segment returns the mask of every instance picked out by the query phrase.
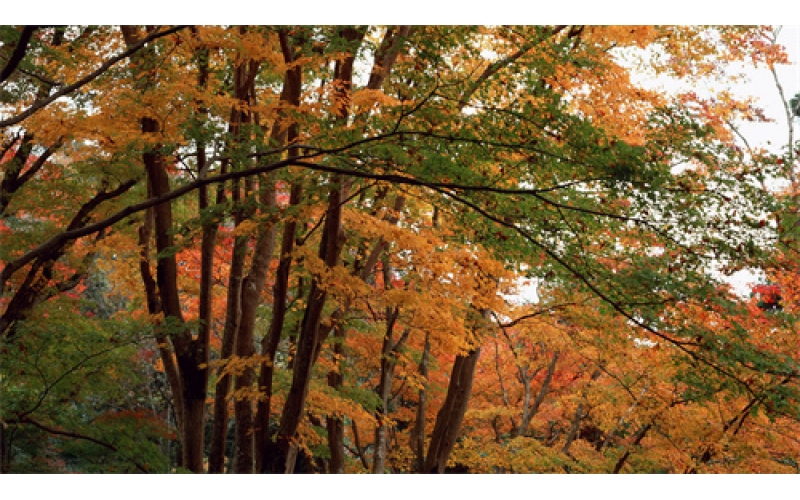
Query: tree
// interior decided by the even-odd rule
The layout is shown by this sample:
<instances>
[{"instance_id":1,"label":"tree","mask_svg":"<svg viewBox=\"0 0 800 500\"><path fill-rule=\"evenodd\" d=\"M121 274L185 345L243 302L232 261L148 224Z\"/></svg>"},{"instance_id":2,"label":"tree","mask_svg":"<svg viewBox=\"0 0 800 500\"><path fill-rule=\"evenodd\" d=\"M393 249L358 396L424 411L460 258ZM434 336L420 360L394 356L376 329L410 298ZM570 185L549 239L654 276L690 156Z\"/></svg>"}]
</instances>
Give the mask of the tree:
<instances>
[{"instance_id":1,"label":"tree","mask_svg":"<svg viewBox=\"0 0 800 500\"><path fill-rule=\"evenodd\" d=\"M761 341L771 327L786 335L785 325L727 293L710 271L719 262L729 270L762 263L776 234L764 215L777 212L778 203L761 181L781 171L780 161L743 154L728 123L737 119L760 119L758 109L725 93L668 95L634 84L628 59L643 61L644 48L657 55L645 70L700 82L720 64L741 59L776 64L786 57L763 27L472 26L128 27L4 28L2 81L4 100L0 232L15 236L0 252L0 329L6 350L31 342L38 323L54 317L52 328L91 322L79 307L62 316L64 293L84 294L86 280L99 275L125 299L99 331L138 324L133 340L159 353L158 370L137 369L169 389L163 404L172 409L180 458L170 464L193 472L394 471L443 472L450 470L535 471L698 470L717 460L717 442L754 431L744 423L750 412L794 426L796 357ZM675 420L689 415L698 424L714 412L718 392L728 398L716 443L697 426L674 429ZM93 335L78 328L50 353L91 352L110 364L113 355L81 348ZM512 299L523 277L537 282L538 303L518 304ZM50 404L55 396L11 369L3 375ZM3 421L15 427L30 425L30 412L4 408ZM53 414L44 412L37 428L66 432ZM127 458L134 452L105 438L105 449ZM681 430L681 455L665 451ZM94 392L106 401L114 394L115 383ZM478 455L488 449L494 459L481 465ZM776 449L771 464L790 455Z\"/></svg>"}]
</instances>

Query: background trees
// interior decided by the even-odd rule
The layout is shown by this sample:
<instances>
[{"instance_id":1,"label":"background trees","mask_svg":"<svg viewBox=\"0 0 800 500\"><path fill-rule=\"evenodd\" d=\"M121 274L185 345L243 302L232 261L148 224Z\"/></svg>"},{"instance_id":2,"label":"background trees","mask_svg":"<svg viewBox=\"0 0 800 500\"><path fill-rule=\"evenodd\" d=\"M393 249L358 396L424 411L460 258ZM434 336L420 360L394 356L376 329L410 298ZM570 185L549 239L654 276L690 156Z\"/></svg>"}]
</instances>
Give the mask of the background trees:
<instances>
[{"instance_id":1,"label":"background trees","mask_svg":"<svg viewBox=\"0 0 800 500\"><path fill-rule=\"evenodd\" d=\"M3 470L99 470L223 472L682 472L743 470L760 442L758 471L787 471L797 467L795 445L783 438L796 424L796 354L792 349L792 307L768 314L729 293L711 271L765 265L779 238L781 203L763 184L771 176L792 174L795 160L745 154L735 143L729 121L761 118L756 108L729 95L661 94L632 83L630 59L656 73L699 81L727 61L749 59L769 65L785 61L779 46L768 44L770 29L758 27L428 26L129 27L3 28L3 126L0 300L3 354ZM536 298L519 301L523 279L534 280ZM792 304L788 283L782 301Z\"/></svg>"}]
</instances>

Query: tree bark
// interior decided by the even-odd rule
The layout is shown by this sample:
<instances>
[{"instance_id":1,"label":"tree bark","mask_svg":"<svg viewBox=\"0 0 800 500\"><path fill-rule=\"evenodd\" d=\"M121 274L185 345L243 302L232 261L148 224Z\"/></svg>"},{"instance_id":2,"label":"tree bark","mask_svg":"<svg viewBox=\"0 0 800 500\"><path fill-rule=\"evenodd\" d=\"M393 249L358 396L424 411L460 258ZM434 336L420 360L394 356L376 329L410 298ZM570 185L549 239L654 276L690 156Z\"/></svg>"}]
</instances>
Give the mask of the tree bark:
<instances>
[{"instance_id":1,"label":"tree bark","mask_svg":"<svg viewBox=\"0 0 800 500\"><path fill-rule=\"evenodd\" d=\"M250 269L242 284L241 290L240 313L234 351L237 357L241 359L251 358L256 354L254 333L257 310L274 250L275 232L275 218L270 214L267 219L261 222L258 229L256 243ZM249 364L235 377L234 386L235 391L240 392L234 399L235 430L235 448L234 471L238 473L253 473L255 461L254 401L251 397L241 393L253 388L256 379L255 368ZM254 82L260 66L260 61L250 60L237 68L234 80L235 96L245 105L255 104L255 93ZM259 205L266 209L267 214L276 206L274 182L271 176L259 180ZM241 125L255 123L249 111L239 111Z\"/></svg>"},{"instance_id":2,"label":"tree bark","mask_svg":"<svg viewBox=\"0 0 800 500\"><path fill-rule=\"evenodd\" d=\"M156 249L159 254L156 267L156 281L166 324L175 349L176 359L181 380L184 419L182 431L183 466L195 473L203 472L203 452L205 403L207 384L207 358L207 346L203 345L203 338L194 340L184 321L179 296L177 281L178 276L176 259L173 253L169 251L173 246L172 229L173 225L171 203L164 203L154 207ZM170 191L169 181L163 156L157 152L152 150L144 153L144 162L153 196L160 196ZM147 133L157 133L159 129L157 122L150 118L142 118L142 130Z\"/></svg>"},{"instance_id":3,"label":"tree bark","mask_svg":"<svg viewBox=\"0 0 800 500\"><path fill-rule=\"evenodd\" d=\"M259 303L274 250L275 222L268 222L266 226L260 229L251 271L245 279L242 288L241 315L236 343L236 354L241 358L251 357L255 354L254 331L257 307ZM253 400L247 397L238 397L233 404L236 418L236 450L235 473L253 473L255 445ZM255 372L253 367L248 367L236 378L235 386L237 390L252 388L255 381ZM274 202L274 191L267 195Z\"/></svg>"},{"instance_id":4,"label":"tree bark","mask_svg":"<svg viewBox=\"0 0 800 500\"><path fill-rule=\"evenodd\" d=\"M634 440L625 450L622 456L618 459L612 472L612 474L618 474L621 470L625 464L630 455L632 447L638 446L649 430L653 424L652 422L641 427L637 432L635 436Z\"/></svg>"},{"instance_id":5,"label":"tree bark","mask_svg":"<svg viewBox=\"0 0 800 500\"><path fill-rule=\"evenodd\" d=\"M539 391L532 405L528 407L527 395L529 394L526 391L526 400L523 409L523 413L520 424L512 433L513 437L522 436L526 434L531 421L538 411L546 396L555 371L556 364L559 356L559 352L555 352L549 365L545 378Z\"/></svg>"},{"instance_id":6,"label":"tree bark","mask_svg":"<svg viewBox=\"0 0 800 500\"><path fill-rule=\"evenodd\" d=\"M153 216L151 208L146 211L144 222L138 231L140 259L139 258L140 275L144 284L148 313L152 315L156 315L162 312L161 304L156 283L151 272L149 254L149 242L152 236ZM180 377L172 348L168 338L159 333L155 338L172 396L172 403L175 413L175 417L179 436L183 436L184 410ZM178 466L182 466L182 457L179 458Z\"/></svg>"},{"instance_id":7,"label":"tree bark","mask_svg":"<svg viewBox=\"0 0 800 500\"><path fill-rule=\"evenodd\" d=\"M327 298L327 293L315 278L311 285L298 339L294 360L292 381L283 410L269 469L275 472L293 472L297 450L292 442L302 419L311 376L311 372L320 342L320 325L323 311ZM342 176L334 175L331 179L331 184L319 252L319 258L331 269L337 265L342 245L340 241L342 205L346 197ZM338 104L335 111L337 121L342 122L346 120L349 113L356 48L365 35L365 30L346 27L340 29L344 41L354 45L347 57L337 63L335 71L335 100Z\"/></svg>"},{"instance_id":8,"label":"tree bark","mask_svg":"<svg viewBox=\"0 0 800 500\"><path fill-rule=\"evenodd\" d=\"M286 315L290 273L297 223L294 217L284 223L278 266L273 287L273 311L268 331L261 343L261 354L267 360L261 364L258 382L258 387L262 397L257 401L255 419L256 471L263 473L268 471L267 454L275 454L270 437L270 419L275 356L281 339ZM284 59L289 67L284 76L284 83L281 99L292 108L299 106L302 88L302 67L292 64L295 60L294 48L290 45L287 30L279 30L279 39ZM289 209L299 206L302 196L302 184L297 180L290 189ZM299 136L299 128L297 123L290 123L286 131L286 143L293 144ZM287 154L291 157L299 156L300 150L296 147L290 147Z\"/></svg>"},{"instance_id":9,"label":"tree bark","mask_svg":"<svg viewBox=\"0 0 800 500\"><path fill-rule=\"evenodd\" d=\"M171 250L173 246L173 220L171 203L163 203L153 207L156 250L159 256L156 265L156 282L165 322L159 328L166 328L165 333L171 340L174 347L180 381L183 412L183 424L181 429L182 459L184 468L199 474L204 471L203 458L205 403L208 382L207 359L208 347L201 336L193 340L191 331L186 327L182 312L177 281L178 273L175 255ZM160 144L145 150L142 156L151 196L158 197L170 192L170 182L166 167L166 162ZM155 135L161 132L159 121L145 114L140 120L142 133ZM126 43L130 48L143 39L137 27L125 26L121 29ZM135 58L142 67L150 65L154 52L148 47L138 53ZM137 83L143 93L153 89L155 74L151 72L148 76L142 76Z\"/></svg>"},{"instance_id":10,"label":"tree bark","mask_svg":"<svg viewBox=\"0 0 800 500\"><path fill-rule=\"evenodd\" d=\"M458 355L454 363L448 388L444 403L437 415L423 470L427 473L443 473L450 455L457 441L470 396L475 371L481 348L475 348L467 353Z\"/></svg>"},{"instance_id":11,"label":"tree bark","mask_svg":"<svg viewBox=\"0 0 800 500\"><path fill-rule=\"evenodd\" d=\"M220 356L222 360L228 360L233 355L235 348L236 334L239 327L241 309L240 304L242 283L244 279L244 269L246 252L247 238L238 236L234 241L231 264L229 271L225 325L223 331L222 343ZM230 392L232 377L226 373L222 374L225 366L221 366L218 370L219 377L216 385L212 432L210 440L209 467L209 473L224 473L224 467L229 421L229 406L228 399ZM238 189L234 189L234 204L238 198Z\"/></svg>"},{"instance_id":12,"label":"tree bark","mask_svg":"<svg viewBox=\"0 0 800 500\"><path fill-rule=\"evenodd\" d=\"M303 416L315 351L319 340L320 323L324 306L327 298L327 293L315 279L312 283L297 343L292 381L281 418L276 441L277 448L270 469L275 472L284 472L292 470L294 466L293 440ZM320 251L320 256L326 265L332 269L338 262L340 249L339 238L341 223L341 193L337 186L330 191ZM336 179L334 185L338 186L341 179Z\"/></svg>"},{"instance_id":13,"label":"tree bark","mask_svg":"<svg viewBox=\"0 0 800 500\"><path fill-rule=\"evenodd\" d=\"M228 361L234 353L241 314L241 291L245 273L245 262L247 254L247 245L249 238L245 236L236 236L234 240L228 277L225 319L220 356L222 361ZM225 366L221 365L217 370L218 378L215 389L215 394L212 431L210 441L209 464L209 473L224 473L230 412L231 408L228 400L233 379L232 375L225 373ZM231 184L231 198L233 209L234 228L241 224L244 218L241 202L242 198L241 179L234 179ZM225 202L224 188L220 187L216 200L220 204ZM229 132L239 126L235 122L238 115L232 113ZM222 171L227 172L228 162L222 162Z\"/></svg>"},{"instance_id":14,"label":"tree bark","mask_svg":"<svg viewBox=\"0 0 800 500\"><path fill-rule=\"evenodd\" d=\"M345 473L344 436L344 423L341 417L335 416L328 416L326 419L326 427L328 434L328 441L330 454L329 467L329 472L335 474L341 474ZM340 321L334 328L334 335L333 356L340 368L329 372L327 378L328 385L335 390L340 390L343 383L343 377L341 373L341 362L339 361L344 354L343 343L345 339L344 326Z\"/></svg>"},{"instance_id":15,"label":"tree bark","mask_svg":"<svg viewBox=\"0 0 800 500\"><path fill-rule=\"evenodd\" d=\"M426 332L423 350L419 366L419 374L422 380L426 381L418 394L419 399L416 414L415 424L411 433L410 444L415 456L415 470L418 472L423 472L425 459L425 446L424 448L427 406L427 394L426 390L428 373L428 359L430 355L430 343L429 334Z\"/></svg>"},{"instance_id":16,"label":"tree bark","mask_svg":"<svg viewBox=\"0 0 800 500\"><path fill-rule=\"evenodd\" d=\"M375 437L372 470L372 474L383 474L386 465L388 432L386 419L389 412L389 406L394 370L396 362L394 358L395 354L392 344L392 335L399 311L395 308L387 317L387 324L381 351L381 367L379 383L377 390L378 395L381 401L381 405L376 416L377 424L375 432Z\"/></svg>"},{"instance_id":17,"label":"tree bark","mask_svg":"<svg viewBox=\"0 0 800 500\"><path fill-rule=\"evenodd\" d=\"M291 263L296 229L296 222L292 219L285 223L281 246L281 256L276 273L275 283L273 287L273 307L272 316L268 332L262 341L261 350L262 355L267 357L267 361L261 365L258 384L262 397L257 403L255 420L256 434L256 467L261 474L269 471L269 461L267 456L277 453L272 444L269 426L270 421L272 394L272 384L275 367L274 360L281 338L286 315ZM298 206L302 195L302 188L299 183L292 186L290 197L290 206Z\"/></svg>"}]
</instances>

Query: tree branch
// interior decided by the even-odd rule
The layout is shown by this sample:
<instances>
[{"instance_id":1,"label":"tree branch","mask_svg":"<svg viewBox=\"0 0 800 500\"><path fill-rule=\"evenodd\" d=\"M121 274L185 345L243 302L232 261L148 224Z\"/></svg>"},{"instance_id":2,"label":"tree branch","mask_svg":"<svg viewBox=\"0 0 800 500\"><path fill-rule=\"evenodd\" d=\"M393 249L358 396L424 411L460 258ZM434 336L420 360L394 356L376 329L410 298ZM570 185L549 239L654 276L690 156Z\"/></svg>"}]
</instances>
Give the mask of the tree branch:
<instances>
[{"instance_id":1,"label":"tree branch","mask_svg":"<svg viewBox=\"0 0 800 500\"><path fill-rule=\"evenodd\" d=\"M25 26L23 29L16 46L9 60L0 73L0 83L6 81L11 75L20 63L26 54L30 40L35 30L38 29L38 26Z\"/></svg>"},{"instance_id":2,"label":"tree branch","mask_svg":"<svg viewBox=\"0 0 800 500\"><path fill-rule=\"evenodd\" d=\"M187 26L177 26L160 32L153 33L143 39L116 56L109 59L93 72L74 83L64 87L47 98L36 101L29 108L17 115L6 120L0 121L0 129L18 124L36 112L50 104L56 100L69 94L79 89L97 78L103 74L115 64L139 51L148 43L160 38L187 28Z\"/></svg>"}]
</instances>

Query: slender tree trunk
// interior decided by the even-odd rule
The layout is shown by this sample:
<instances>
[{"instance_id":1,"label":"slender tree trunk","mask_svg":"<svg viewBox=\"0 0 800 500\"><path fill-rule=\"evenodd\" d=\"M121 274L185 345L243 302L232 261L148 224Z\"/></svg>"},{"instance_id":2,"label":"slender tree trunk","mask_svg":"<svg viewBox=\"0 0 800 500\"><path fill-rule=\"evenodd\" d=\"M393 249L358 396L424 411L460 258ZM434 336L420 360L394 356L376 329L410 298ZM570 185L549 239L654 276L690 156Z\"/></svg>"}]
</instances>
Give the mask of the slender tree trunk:
<instances>
[{"instance_id":1,"label":"slender tree trunk","mask_svg":"<svg viewBox=\"0 0 800 500\"><path fill-rule=\"evenodd\" d=\"M236 336L239 326L241 309L240 303L242 283L244 279L244 266L245 262L247 238L238 236L234 241L228 284L225 327L224 325L220 357L223 361L229 359L234 354ZM229 423L229 407L228 400L232 378L227 372L223 374L224 366L218 369L218 379L215 392L213 422L210 446L209 461L209 473L223 473L226 454L226 447Z\"/></svg>"},{"instance_id":2,"label":"slender tree trunk","mask_svg":"<svg viewBox=\"0 0 800 500\"><path fill-rule=\"evenodd\" d=\"M262 397L257 401L254 425L255 429L255 452L256 470L261 473L269 471L267 455L275 453L270 438L270 419L275 355L281 340L286 314L291 263L297 225L295 218L285 221L282 239L278 266L273 287L273 311L268 331L261 343L261 354L267 360L261 364L258 382L258 387ZM284 76L284 83L281 99L291 108L299 106L302 88L302 67L292 64L295 60L295 50L290 44L287 30L279 30L278 35L284 59L289 67ZM302 183L298 181L291 186L289 204L292 209L300 204L302 195ZM286 143L293 144L299 136L299 128L297 123L290 123L286 131ZM291 157L296 157L301 153L298 147L290 147L287 154Z\"/></svg>"},{"instance_id":3,"label":"slender tree trunk","mask_svg":"<svg viewBox=\"0 0 800 500\"><path fill-rule=\"evenodd\" d=\"M329 468L329 473L342 474L345 472L344 466L345 462L344 447L344 423L341 417L333 416L326 417L326 427L328 434L328 441L330 453ZM333 356L339 366L337 370L329 372L327 378L328 385L335 390L340 390L343 383L343 377L341 373L341 364L340 360L344 352L343 343L345 339L344 328L344 324L340 321L334 328L334 335Z\"/></svg>"},{"instance_id":4,"label":"slender tree trunk","mask_svg":"<svg viewBox=\"0 0 800 500\"><path fill-rule=\"evenodd\" d=\"M156 283L151 272L149 254L149 243L152 236L153 217L152 208L146 212L143 225L138 229L140 255L139 262L140 275L144 285L146 301L149 314L156 315L162 312L161 304ZM155 338L159 353L162 361L172 397L172 404L174 408L176 425L179 437L183 435L184 416L181 384L180 377L172 348L168 338L162 334L158 334ZM179 461L176 465L180 467L184 464L179 456Z\"/></svg>"},{"instance_id":5,"label":"slender tree trunk","mask_svg":"<svg viewBox=\"0 0 800 500\"><path fill-rule=\"evenodd\" d=\"M273 455L270 459L269 469L275 472L284 472L289 473L293 471L297 450L292 441L302 420L311 376L311 372L320 342L320 325L323 311L327 298L327 292L315 279L311 285L298 339L294 360L292 381L282 413ZM331 184L320 246L319 256L328 268L337 266L342 245L340 240L342 205L346 197L343 179L339 174L331 177ZM335 99L337 103L336 120L343 123L349 115L354 63L357 46L365 35L365 30L345 27L340 29L343 39L347 42L353 44L349 55L337 64L335 71Z\"/></svg>"},{"instance_id":6,"label":"slender tree trunk","mask_svg":"<svg viewBox=\"0 0 800 500\"><path fill-rule=\"evenodd\" d=\"M454 363L444 403L437 415L423 469L427 473L443 473L460 432L463 419L467 409L476 367L480 352L480 348L475 348L467 353L458 355Z\"/></svg>"},{"instance_id":7,"label":"slender tree trunk","mask_svg":"<svg viewBox=\"0 0 800 500\"><path fill-rule=\"evenodd\" d=\"M376 474L384 474L389 446L387 419L390 403L395 368L398 356L410 333L410 329L406 328L396 342L393 339L393 334L399 315L399 308L393 308L386 307L387 324L381 354L381 372L377 391L381 401L381 406L376 416L378 422L375 433L375 451L373 457L373 465L372 472ZM382 267L384 286L387 290L392 288L392 269L388 255L384 255ZM395 205L397 209L401 208L405 198L399 197ZM398 219L397 214L390 216L390 221L395 224ZM385 244L382 239L376 246L374 253Z\"/></svg>"},{"instance_id":8,"label":"slender tree trunk","mask_svg":"<svg viewBox=\"0 0 800 500\"><path fill-rule=\"evenodd\" d=\"M584 410L584 403L580 402L577 407L571 423L570 430L569 430L564 444L561 451L565 454L569 456L569 450L572 444L577 437L580 429L580 422L588 415Z\"/></svg>"},{"instance_id":9,"label":"slender tree trunk","mask_svg":"<svg viewBox=\"0 0 800 500\"><path fill-rule=\"evenodd\" d=\"M203 456L204 418L207 378L206 359L207 349L200 337L195 342L184 323L177 285L177 266L174 254L167 252L173 247L172 228L172 212L170 202L154 206L156 250L162 255L157 259L156 281L167 326L177 331L169 333L175 346L176 359L181 380L184 420L182 428L183 434L183 466L193 472L203 472ZM143 157L153 195L160 196L170 191L164 159L159 152L146 152ZM149 118L142 118L142 131L155 134L158 130L157 122Z\"/></svg>"},{"instance_id":10,"label":"slender tree trunk","mask_svg":"<svg viewBox=\"0 0 800 500\"><path fill-rule=\"evenodd\" d=\"M641 427L637 432L635 436L634 440L625 450L622 456L618 459L612 472L612 474L618 474L622 469L630 455L632 447L638 446L649 430L653 426L652 422Z\"/></svg>"},{"instance_id":11,"label":"slender tree trunk","mask_svg":"<svg viewBox=\"0 0 800 500\"><path fill-rule=\"evenodd\" d=\"M244 281L242 288L241 315L236 343L236 354L241 358L252 357L255 353L255 339L254 334L257 308L259 304L274 251L276 226L273 218L264 222L260 229L250 271ZM234 404L236 419L236 462L235 469L237 473L249 473L253 471L255 457L254 402L249 398L237 398ZM261 195L261 205L270 209L276 207L275 199L274 180L270 178L262 179L265 183ZM256 381L255 367L249 366L237 377L235 386L237 390L251 389Z\"/></svg>"},{"instance_id":12,"label":"slender tree trunk","mask_svg":"<svg viewBox=\"0 0 800 500\"><path fill-rule=\"evenodd\" d=\"M222 360L228 360L234 354L236 337L239 327L241 312L241 290L244 277L248 238L244 236L239 236L234 239L228 282L225 324L223 330L222 343L220 356ZM209 473L224 473L224 467L229 421L229 407L228 398L231 386L232 376L224 372L224 365L218 369L218 379L215 392L213 422L210 446L209 461ZM241 189L239 180L234 180L232 184L232 201L235 208L241 202ZM234 223L237 227L242 221L241 210L234 209Z\"/></svg>"},{"instance_id":13,"label":"slender tree trunk","mask_svg":"<svg viewBox=\"0 0 800 500\"><path fill-rule=\"evenodd\" d=\"M244 359L251 358L256 354L254 333L257 311L274 251L276 223L274 216L271 216L260 224L250 270L243 283L241 291L241 312L235 344L235 352L238 357ZM255 462L255 421L254 402L251 397L240 394L234 399L235 429L235 449L234 472L239 473L253 473ZM235 80L236 95L242 102L255 103L254 80L261 62L250 61L247 65L242 65L237 72ZM276 207L274 179L270 176L260 178L259 193L259 204L268 213ZM237 392L246 392L254 387L256 380L255 366L248 365L235 378L234 387ZM249 113L242 113L242 124L254 122ZM276 144L277 131L273 130L272 144Z\"/></svg>"},{"instance_id":14,"label":"slender tree trunk","mask_svg":"<svg viewBox=\"0 0 800 500\"><path fill-rule=\"evenodd\" d=\"M277 453L273 460L271 469L275 472L284 472L293 470L296 453L291 442L295 435L302 419L310 380L314 356L319 339L320 324L322 313L327 297L327 292L314 280L311 286L299 337L297 342L292 381L284 407L277 436ZM333 268L338 262L340 249L339 234L341 227L341 204L342 198L339 187L341 179L336 178L330 194L319 255L328 267Z\"/></svg>"},{"instance_id":15,"label":"slender tree trunk","mask_svg":"<svg viewBox=\"0 0 800 500\"><path fill-rule=\"evenodd\" d=\"M429 334L426 332L423 350L419 366L419 373L424 385L419 391L418 396L419 399L416 414L415 422L410 439L410 444L415 456L415 470L422 473L424 468L425 448L424 446L427 408L427 392L425 388L427 386L428 368L428 359L430 355L430 343Z\"/></svg>"},{"instance_id":16,"label":"slender tree trunk","mask_svg":"<svg viewBox=\"0 0 800 500\"><path fill-rule=\"evenodd\" d=\"M459 354L455 359L444 403L437 416L424 464L423 472L430 473L443 473L450 455L456 443L467 408L474 378L475 370L480 353L480 347L476 347L464 354ZM489 311L482 311L483 318L488 319Z\"/></svg>"},{"instance_id":17,"label":"slender tree trunk","mask_svg":"<svg viewBox=\"0 0 800 500\"><path fill-rule=\"evenodd\" d=\"M527 432L531 421L538 411L546 396L554 374L557 361L559 356L559 352L555 352L549 365L545 378L539 391L533 403L529 408L528 404L527 397L523 408L523 413L520 424L512 433L513 437L520 436L524 436Z\"/></svg>"},{"instance_id":18,"label":"slender tree trunk","mask_svg":"<svg viewBox=\"0 0 800 500\"><path fill-rule=\"evenodd\" d=\"M218 228L218 220L212 220L202 225L199 306L198 316L199 322L198 338L193 341L194 358L197 363L207 367L210 359L210 343L213 320L213 281L215 249L217 240ZM208 381L208 368L204 368L200 379L196 384L202 384L202 402L199 398L201 391L197 391L196 397L191 401L195 408L190 412L194 420L191 425L199 426L197 433L201 434L199 444L199 451L195 452L202 458L204 453L202 440L205 432L205 400L207 395ZM205 145L201 140L198 144L198 177L205 177L208 167L206 157ZM211 205L208 186L202 186L198 192L198 206L201 211L208 209ZM200 88L204 88L208 78L207 52L203 58L201 55L199 83ZM202 468L202 463L193 466ZM201 113L205 110L201 107Z\"/></svg>"},{"instance_id":19,"label":"slender tree trunk","mask_svg":"<svg viewBox=\"0 0 800 500\"><path fill-rule=\"evenodd\" d=\"M153 207L156 250L159 255L156 265L156 281L165 322L163 326L170 330L164 333L172 340L180 379L183 419L181 427L182 460L184 468L196 473L203 472L203 455L205 400L207 392L207 360L208 346L203 344L204 338L193 339L184 322L177 283L178 271L175 257L171 250L173 246L172 203L163 203ZM170 182L166 167L166 160L159 144L143 152L143 161L147 176L150 194L156 198L170 192ZM156 135L161 132L158 120L144 115L140 120L142 133ZM124 26L122 31L127 45L136 44L141 38L138 27ZM135 57L140 64L151 65L150 59L155 53L150 49L143 49ZM154 85L149 76L141 78L137 84L143 93L150 91Z\"/></svg>"},{"instance_id":20,"label":"slender tree trunk","mask_svg":"<svg viewBox=\"0 0 800 500\"><path fill-rule=\"evenodd\" d=\"M269 464L268 455L273 455L278 452L273 448L269 430L272 395L272 384L275 367L274 360L281 338L286 315L292 252L294 248L296 224L293 218L285 223L281 246L281 256L276 273L275 283L273 287L273 308L271 320L267 335L263 339L261 349L262 355L267 357L267 361L262 364L258 382L259 390L263 395L257 404L256 423L256 454L257 470L262 473L269 472ZM302 191L302 186L298 183L291 187L290 206L297 206L300 202Z\"/></svg>"},{"instance_id":21,"label":"slender tree trunk","mask_svg":"<svg viewBox=\"0 0 800 500\"><path fill-rule=\"evenodd\" d=\"M382 369L382 378L379 388L383 408L377 414L378 419L375 431L374 451L372 469L372 474L383 474L385 469L387 454L388 426L386 421L388 410L388 399L386 381L382 379L390 374Z\"/></svg>"},{"instance_id":22,"label":"slender tree trunk","mask_svg":"<svg viewBox=\"0 0 800 500\"><path fill-rule=\"evenodd\" d=\"M256 248L251 271L245 279L242 288L242 310L236 344L236 355L242 358L252 357L255 353L255 345L254 332L257 308L262 293L274 248L274 223L267 223L270 225L261 229ZM237 398L233 404L236 417L236 450L235 473L253 473L255 445L253 401L249 398ZM247 367L236 379L235 386L237 390L252 388L255 381L255 372L253 367ZM274 201L274 191L269 196Z\"/></svg>"},{"instance_id":23,"label":"slender tree trunk","mask_svg":"<svg viewBox=\"0 0 800 500\"><path fill-rule=\"evenodd\" d=\"M381 405L376 416L377 422L376 428L372 469L372 474L383 474L385 469L387 453L388 429L387 422L395 362L392 350L392 332L399 312L395 309L387 322L387 329L384 339L381 352L381 369L379 383L377 390Z\"/></svg>"}]
</instances>

